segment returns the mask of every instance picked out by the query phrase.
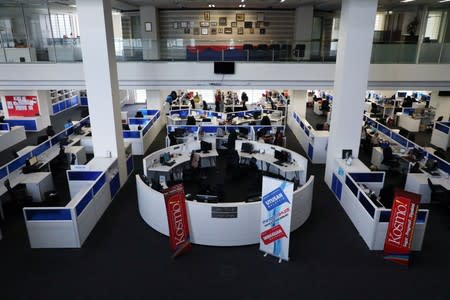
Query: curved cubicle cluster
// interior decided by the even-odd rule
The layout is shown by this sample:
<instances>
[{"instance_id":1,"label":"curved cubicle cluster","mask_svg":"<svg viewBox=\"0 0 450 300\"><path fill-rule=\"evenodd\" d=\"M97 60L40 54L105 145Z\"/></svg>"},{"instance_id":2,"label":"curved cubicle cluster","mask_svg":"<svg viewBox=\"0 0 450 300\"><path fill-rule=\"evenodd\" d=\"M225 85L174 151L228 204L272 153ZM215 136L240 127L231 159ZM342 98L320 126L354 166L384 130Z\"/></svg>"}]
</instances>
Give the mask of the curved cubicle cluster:
<instances>
[{"instance_id":1,"label":"curved cubicle cluster","mask_svg":"<svg viewBox=\"0 0 450 300\"><path fill-rule=\"evenodd\" d=\"M254 244L259 243L260 202L210 203L205 203L194 201L186 201L192 243L214 246L236 246ZM294 191L292 207L291 232L297 229L308 219L311 211L314 179L312 175L307 181L307 160L299 154L280 147L251 141L255 152L251 154L241 152L242 141L236 141L236 148L241 158L247 159L254 157L258 162L258 167L270 173L280 174L288 180L297 179L301 185ZM139 210L142 217L147 224L157 231L165 235L169 234L164 198L163 194L146 184L140 177L136 176ZM200 149L200 141L168 147L155 152L144 158L143 165L145 176L150 175L153 169L163 170L168 173L182 171L185 163L189 161L191 151ZM274 150L284 150L289 152L292 158L292 163L281 166L274 164ZM237 211L237 218L216 218L212 215L212 211L218 208L229 208L234 207ZM174 166L160 166L160 155L169 151L175 160Z\"/></svg>"}]
</instances>

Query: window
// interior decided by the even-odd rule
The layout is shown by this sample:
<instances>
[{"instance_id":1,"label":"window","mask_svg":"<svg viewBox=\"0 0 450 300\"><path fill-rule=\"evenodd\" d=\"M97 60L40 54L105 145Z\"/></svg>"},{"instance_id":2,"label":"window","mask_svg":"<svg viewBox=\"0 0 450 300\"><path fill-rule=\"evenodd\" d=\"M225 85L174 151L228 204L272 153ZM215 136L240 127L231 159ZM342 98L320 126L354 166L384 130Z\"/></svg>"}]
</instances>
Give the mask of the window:
<instances>
[{"instance_id":1,"label":"window","mask_svg":"<svg viewBox=\"0 0 450 300\"><path fill-rule=\"evenodd\" d=\"M137 88L136 93L135 103L146 103L147 96L146 91L146 89L138 89Z\"/></svg>"},{"instance_id":2,"label":"window","mask_svg":"<svg viewBox=\"0 0 450 300\"><path fill-rule=\"evenodd\" d=\"M429 38L431 40L437 40L439 39L440 27L443 13L441 12L443 11L430 11L428 14L425 33L425 38Z\"/></svg>"},{"instance_id":3,"label":"window","mask_svg":"<svg viewBox=\"0 0 450 300\"><path fill-rule=\"evenodd\" d=\"M50 16L52 25L53 37L56 38L71 37L75 38L79 35L78 20L76 15L62 14L53 14Z\"/></svg>"},{"instance_id":4,"label":"window","mask_svg":"<svg viewBox=\"0 0 450 300\"><path fill-rule=\"evenodd\" d=\"M381 12L376 14L375 23L374 31L383 31L384 29L385 21L386 17L386 13L385 12Z\"/></svg>"}]
</instances>

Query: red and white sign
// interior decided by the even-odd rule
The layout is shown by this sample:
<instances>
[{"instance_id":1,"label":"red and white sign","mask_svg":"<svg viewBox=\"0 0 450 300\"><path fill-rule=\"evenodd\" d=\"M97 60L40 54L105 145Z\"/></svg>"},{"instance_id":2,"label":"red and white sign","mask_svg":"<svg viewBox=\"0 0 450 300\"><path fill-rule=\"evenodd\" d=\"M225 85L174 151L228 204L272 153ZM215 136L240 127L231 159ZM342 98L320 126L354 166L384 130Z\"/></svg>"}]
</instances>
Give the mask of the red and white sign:
<instances>
[{"instance_id":1,"label":"red and white sign","mask_svg":"<svg viewBox=\"0 0 450 300\"><path fill-rule=\"evenodd\" d=\"M5 96L6 104L9 116L11 117L15 116L24 117L33 117L39 115L39 108L37 98L37 96Z\"/></svg>"},{"instance_id":2,"label":"red and white sign","mask_svg":"<svg viewBox=\"0 0 450 300\"><path fill-rule=\"evenodd\" d=\"M408 265L415 224L421 196L417 194L408 192L401 190L396 190L392 207L391 212L390 220L387 231L384 248L384 258L403 265Z\"/></svg>"},{"instance_id":3,"label":"red and white sign","mask_svg":"<svg viewBox=\"0 0 450 300\"><path fill-rule=\"evenodd\" d=\"M191 249L189 230L185 200L184 188L182 184L177 184L165 190L164 193L169 229L170 246L173 252L173 258Z\"/></svg>"}]
</instances>

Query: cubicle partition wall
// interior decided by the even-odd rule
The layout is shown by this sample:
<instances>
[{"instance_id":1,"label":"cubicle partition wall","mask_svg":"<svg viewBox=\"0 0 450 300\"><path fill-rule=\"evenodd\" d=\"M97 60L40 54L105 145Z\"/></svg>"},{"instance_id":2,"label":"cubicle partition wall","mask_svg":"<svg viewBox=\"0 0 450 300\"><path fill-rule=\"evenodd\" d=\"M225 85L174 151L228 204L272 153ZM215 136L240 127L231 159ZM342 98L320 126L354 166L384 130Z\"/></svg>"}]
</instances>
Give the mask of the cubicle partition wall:
<instances>
[{"instance_id":1,"label":"cubicle partition wall","mask_svg":"<svg viewBox=\"0 0 450 300\"><path fill-rule=\"evenodd\" d=\"M80 106L87 107L88 105L88 97L86 96L80 96Z\"/></svg>"},{"instance_id":2,"label":"cubicle partition wall","mask_svg":"<svg viewBox=\"0 0 450 300\"><path fill-rule=\"evenodd\" d=\"M307 121L307 120L299 116L296 112L292 112L292 117L288 119L288 124L291 129L312 163L322 164L326 162L327 147L328 143L329 131L325 130L321 131L313 129Z\"/></svg>"},{"instance_id":3,"label":"cubicle partition wall","mask_svg":"<svg viewBox=\"0 0 450 300\"><path fill-rule=\"evenodd\" d=\"M29 238L31 248L80 248L116 194L120 186L120 182L118 185L118 172L117 159L111 158L102 160L108 160L106 169L83 171L67 171L67 174L71 196L71 200L65 207L27 207L23 208L24 216ZM96 165L94 161L91 165Z\"/></svg>"},{"instance_id":4,"label":"cubicle partition wall","mask_svg":"<svg viewBox=\"0 0 450 300\"><path fill-rule=\"evenodd\" d=\"M26 135L25 130L23 126L18 126L10 127L8 123L0 123L0 151L2 151L26 139Z\"/></svg>"},{"instance_id":5,"label":"cubicle partition wall","mask_svg":"<svg viewBox=\"0 0 450 300\"><path fill-rule=\"evenodd\" d=\"M60 148L59 144L62 138L69 136L73 133L75 128L84 126L90 122L88 116L70 127L65 129L48 140L36 146L31 147L26 151L21 153L20 156L0 168L4 172L0 172L0 195L6 192L6 188L4 186L4 180L9 179L11 183L21 181L17 179L22 173L22 169L25 165L27 160L35 155L39 162L47 163L57 156Z\"/></svg>"},{"instance_id":6,"label":"cubicle partition wall","mask_svg":"<svg viewBox=\"0 0 450 300\"><path fill-rule=\"evenodd\" d=\"M80 98L78 95L74 95L70 97L70 98L59 101L52 104L52 108L51 115L56 115L62 112L75 107L79 105L80 103Z\"/></svg>"},{"instance_id":7,"label":"cubicle partition wall","mask_svg":"<svg viewBox=\"0 0 450 300\"><path fill-rule=\"evenodd\" d=\"M433 128L433 130L431 140L431 144L432 144L446 151L449 146L450 148L450 122L435 122Z\"/></svg>"},{"instance_id":8,"label":"cubicle partition wall","mask_svg":"<svg viewBox=\"0 0 450 300\"><path fill-rule=\"evenodd\" d=\"M25 131L35 132L40 131L46 128L48 124L47 124L41 116L37 116L35 117L22 117L24 118L16 117L12 117L8 119L5 119L4 122L9 124L11 126L9 127L18 126L23 126L25 129Z\"/></svg>"},{"instance_id":9,"label":"cubicle partition wall","mask_svg":"<svg viewBox=\"0 0 450 300\"><path fill-rule=\"evenodd\" d=\"M144 118L129 118L128 121L131 130L123 130L123 135L124 141L132 143L132 155L143 155L161 129L163 125L163 120L160 116L160 111L154 110L146 110L145 113Z\"/></svg>"},{"instance_id":10,"label":"cubicle partition wall","mask_svg":"<svg viewBox=\"0 0 450 300\"><path fill-rule=\"evenodd\" d=\"M391 209L385 207L374 197L370 197L370 195L378 196L380 190L384 185L385 172L371 172L358 160L354 160L351 166L347 165L343 159L337 159L332 178L332 191L356 228L370 250L383 250L388 224L390 219ZM425 209L419 209L412 246L412 250L421 250L425 234L429 211Z\"/></svg>"}]
</instances>

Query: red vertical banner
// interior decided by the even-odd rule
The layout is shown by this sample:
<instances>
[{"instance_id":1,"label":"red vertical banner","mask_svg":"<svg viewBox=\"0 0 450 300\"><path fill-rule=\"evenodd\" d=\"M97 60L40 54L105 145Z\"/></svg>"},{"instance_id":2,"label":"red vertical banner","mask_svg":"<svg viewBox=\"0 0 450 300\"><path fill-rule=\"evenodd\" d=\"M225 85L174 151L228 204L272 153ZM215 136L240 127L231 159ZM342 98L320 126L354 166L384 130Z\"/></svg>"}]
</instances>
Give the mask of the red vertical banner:
<instances>
[{"instance_id":1,"label":"red vertical banner","mask_svg":"<svg viewBox=\"0 0 450 300\"><path fill-rule=\"evenodd\" d=\"M164 194L169 228L169 233L170 245L173 252L173 257L176 257L191 249L188 221L185 200L184 188L182 184L178 184L164 190Z\"/></svg>"},{"instance_id":2,"label":"red vertical banner","mask_svg":"<svg viewBox=\"0 0 450 300\"><path fill-rule=\"evenodd\" d=\"M12 117L16 116L23 117L33 117L39 115L39 108L37 98L37 96L5 96L6 104L9 116Z\"/></svg>"},{"instance_id":3,"label":"red vertical banner","mask_svg":"<svg viewBox=\"0 0 450 300\"><path fill-rule=\"evenodd\" d=\"M401 190L396 190L391 211L390 219L386 235L384 250L384 258L403 265L408 265L417 214L421 196L417 194L408 192Z\"/></svg>"}]
</instances>

